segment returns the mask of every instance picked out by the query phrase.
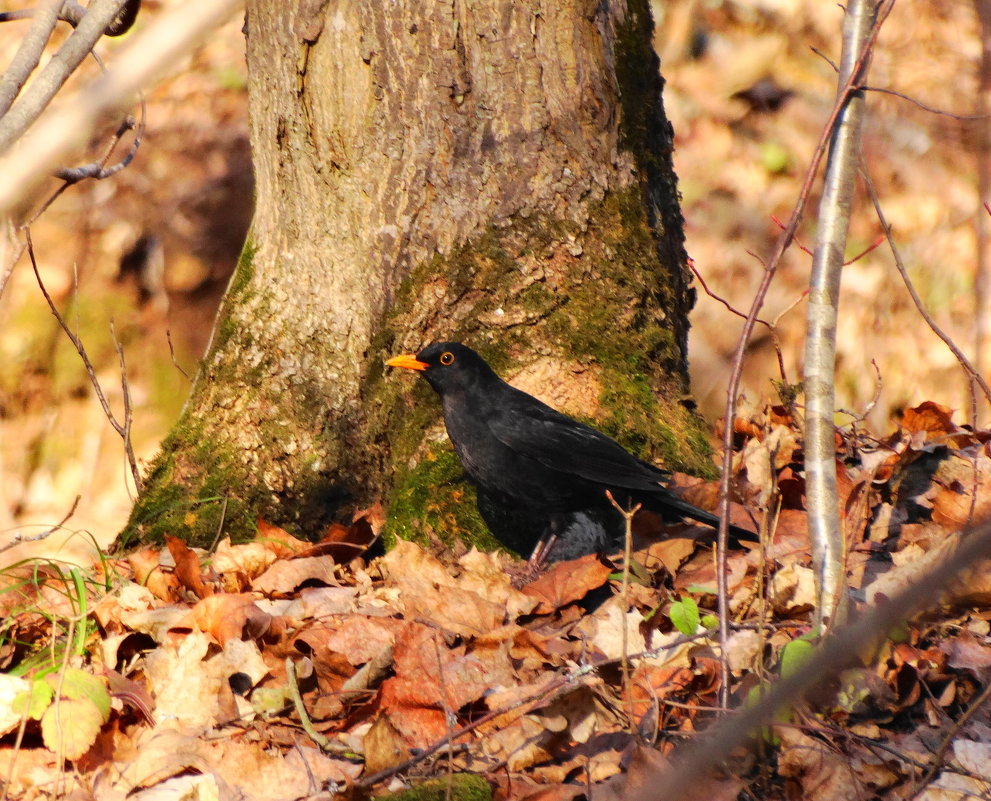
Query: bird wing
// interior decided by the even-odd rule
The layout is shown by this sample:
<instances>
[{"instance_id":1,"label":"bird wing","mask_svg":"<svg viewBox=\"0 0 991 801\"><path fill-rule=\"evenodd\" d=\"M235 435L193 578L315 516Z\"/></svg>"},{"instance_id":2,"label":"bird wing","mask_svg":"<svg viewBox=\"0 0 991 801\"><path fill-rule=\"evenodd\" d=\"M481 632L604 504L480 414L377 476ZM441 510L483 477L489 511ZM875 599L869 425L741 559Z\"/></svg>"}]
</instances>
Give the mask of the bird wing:
<instances>
[{"instance_id":1,"label":"bird wing","mask_svg":"<svg viewBox=\"0 0 991 801\"><path fill-rule=\"evenodd\" d=\"M562 474L571 474L604 487L620 488L646 493L660 503L661 511L667 510L701 522L715 528L719 526L719 517L687 502L665 486L671 474L637 458L608 436L557 411L529 395L506 385L512 392L501 393L497 403L489 404L490 413L486 417L489 430L496 439L510 449ZM745 529L730 525L729 530L731 542L756 541L758 536Z\"/></svg>"},{"instance_id":2,"label":"bird wing","mask_svg":"<svg viewBox=\"0 0 991 801\"><path fill-rule=\"evenodd\" d=\"M669 474L638 459L608 436L557 411L528 395L514 390L488 419L489 427L493 435L508 448L534 459L546 467L604 485L651 492L661 487Z\"/></svg>"}]
</instances>

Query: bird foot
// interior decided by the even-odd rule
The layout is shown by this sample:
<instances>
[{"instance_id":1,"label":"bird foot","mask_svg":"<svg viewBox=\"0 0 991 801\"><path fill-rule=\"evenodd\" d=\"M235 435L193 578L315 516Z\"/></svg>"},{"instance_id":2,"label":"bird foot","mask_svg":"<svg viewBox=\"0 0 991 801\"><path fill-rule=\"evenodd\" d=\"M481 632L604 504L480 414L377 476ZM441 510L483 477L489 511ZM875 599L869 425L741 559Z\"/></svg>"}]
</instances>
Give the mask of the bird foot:
<instances>
[{"instance_id":1,"label":"bird foot","mask_svg":"<svg viewBox=\"0 0 991 801\"><path fill-rule=\"evenodd\" d=\"M535 564L531 561L517 563L507 568L507 572L511 580L511 584L515 589L519 589L540 577L544 570L544 565Z\"/></svg>"}]
</instances>

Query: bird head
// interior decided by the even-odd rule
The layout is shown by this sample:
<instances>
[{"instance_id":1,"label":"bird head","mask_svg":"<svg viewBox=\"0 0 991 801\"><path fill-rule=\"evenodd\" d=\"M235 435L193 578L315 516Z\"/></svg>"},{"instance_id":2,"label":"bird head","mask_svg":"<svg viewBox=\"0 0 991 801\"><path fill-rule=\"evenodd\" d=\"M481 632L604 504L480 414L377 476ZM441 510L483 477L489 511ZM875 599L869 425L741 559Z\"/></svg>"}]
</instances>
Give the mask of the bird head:
<instances>
[{"instance_id":1,"label":"bird head","mask_svg":"<svg viewBox=\"0 0 991 801\"><path fill-rule=\"evenodd\" d=\"M406 368L420 372L436 391L442 395L450 391L463 391L474 385L480 384L497 377L481 356L468 347L456 342L439 342L427 346L415 355L405 354L390 359L386 362L386 366Z\"/></svg>"}]
</instances>

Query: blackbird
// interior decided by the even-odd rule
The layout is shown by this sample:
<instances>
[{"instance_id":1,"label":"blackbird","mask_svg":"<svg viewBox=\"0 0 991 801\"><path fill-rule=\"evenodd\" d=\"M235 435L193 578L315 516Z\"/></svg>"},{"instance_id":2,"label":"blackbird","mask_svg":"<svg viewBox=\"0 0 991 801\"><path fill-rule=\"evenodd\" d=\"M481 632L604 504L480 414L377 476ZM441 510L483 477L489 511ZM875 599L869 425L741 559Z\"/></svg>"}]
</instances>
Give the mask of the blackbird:
<instances>
[{"instance_id":1,"label":"blackbird","mask_svg":"<svg viewBox=\"0 0 991 801\"><path fill-rule=\"evenodd\" d=\"M639 503L667 519L690 518L716 529L719 518L686 502L665 486L670 474L632 455L610 437L557 411L532 396L504 382L474 350L456 342L439 342L428 346L415 355L400 355L386 361L387 366L417 370L440 396L447 433L466 472L486 501L544 517L547 529L537 543L530 561L544 561L559 535L575 523L575 514L609 505L607 489L620 504ZM753 533L731 526L733 539L757 540Z\"/></svg>"}]
</instances>

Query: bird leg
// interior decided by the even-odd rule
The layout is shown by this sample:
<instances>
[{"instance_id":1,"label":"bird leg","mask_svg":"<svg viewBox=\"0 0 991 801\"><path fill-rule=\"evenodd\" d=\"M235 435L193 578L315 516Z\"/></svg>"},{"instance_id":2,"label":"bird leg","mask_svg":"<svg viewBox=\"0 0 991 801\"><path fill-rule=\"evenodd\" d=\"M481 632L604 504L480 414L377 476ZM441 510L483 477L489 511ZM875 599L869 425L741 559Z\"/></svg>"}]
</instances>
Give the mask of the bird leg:
<instances>
[{"instance_id":1,"label":"bird leg","mask_svg":"<svg viewBox=\"0 0 991 801\"><path fill-rule=\"evenodd\" d=\"M538 571L544 568L558 538L559 534L565 530L565 516L554 512L550 517L545 532L538 541L528 561L528 565L534 570Z\"/></svg>"},{"instance_id":2,"label":"bird leg","mask_svg":"<svg viewBox=\"0 0 991 801\"><path fill-rule=\"evenodd\" d=\"M538 570L544 567L551 551L558 538L556 533L551 533L549 536L540 538L537 543L528 561L529 565Z\"/></svg>"}]
</instances>

